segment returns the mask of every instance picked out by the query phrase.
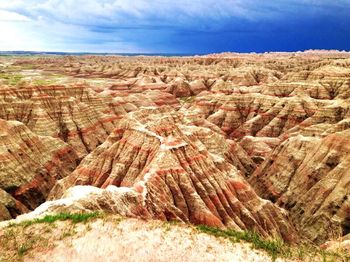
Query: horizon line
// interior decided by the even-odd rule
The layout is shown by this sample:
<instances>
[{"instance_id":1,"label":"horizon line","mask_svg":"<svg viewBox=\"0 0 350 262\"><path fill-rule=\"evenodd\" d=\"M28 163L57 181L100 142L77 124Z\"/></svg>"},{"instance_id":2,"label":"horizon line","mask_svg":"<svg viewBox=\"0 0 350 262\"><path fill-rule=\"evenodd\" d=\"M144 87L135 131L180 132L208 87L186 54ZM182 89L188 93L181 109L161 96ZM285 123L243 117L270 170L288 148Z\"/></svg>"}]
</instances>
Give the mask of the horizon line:
<instances>
[{"instance_id":1,"label":"horizon line","mask_svg":"<svg viewBox=\"0 0 350 262\"><path fill-rule=\"evenodd\" d=\"M293 53L316 52L332 52L349 53L350 50L326 49L303 49L305 50L289 51L263 51L259 52L255 51L247 52L227 51L215 52L206 52L200 53L190 52L100 52L78 51L39 51L27 50L29 51L21 50L0 50L0 55L3 54L66 54L70 54L75 55L73 54L90 55L88 54L95 55L154 55L160 55L158 56L167 55L178 55L187 56L185 55L193 56L198 55L198 56L202 55L221 54L229 53L236 54L258 54L281 53Z\"/></svg>"}]
</instances>

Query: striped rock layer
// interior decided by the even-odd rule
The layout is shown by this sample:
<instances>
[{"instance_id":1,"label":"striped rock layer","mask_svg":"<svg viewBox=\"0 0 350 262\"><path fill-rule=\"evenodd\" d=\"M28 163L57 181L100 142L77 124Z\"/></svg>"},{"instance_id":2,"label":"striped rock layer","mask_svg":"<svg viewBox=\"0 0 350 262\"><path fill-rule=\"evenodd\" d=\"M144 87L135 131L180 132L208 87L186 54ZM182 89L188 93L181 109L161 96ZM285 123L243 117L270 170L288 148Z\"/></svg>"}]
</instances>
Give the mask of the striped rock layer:
<instances>
[{"instance_id":1,"label":"striped rock layer","mask_svg":"<svg viewBox=\"0 0 350 262\"><path fill-rule=\"evenodd\" d=\"M143 106L160 106L164 104L170 104L176 107L179 103L171 94L155 90L156 91L149 90L142 93L129 93L123 94L119 92L106 91L98 93L94 91L86 85L79 84L75 85L66 85L34 86L23 88L14 87L0 89L0 118L8 120L16 120L22 122L34 132L39 135L57 137L72 146L81 159L98 146L103 143L121 117L128 112L137 110Z\"/></svg>"},{"instance_id":2,"label":"striped rock layer","mask_svg":"<svg viewBox=\"0 0 350 262\"><path fill-rule=\"evenodd\" d=\"M17 88L6 88L0 90L0 118L8 120L16 120L25 124L30 130L39 135L57 137L71 145L81 158L91 151L98 145L102 143L113 129L114 122L120 117L110 112L110 108L104 102L101 98L95 96L93 92L83 86L74 86L70 87L64 86L46 86L44 87L30 87L21 89Z\"/></svg>"},{"instance_id":3,"label":"striped rock layer","mask_svg":"<svg viewBox=\"0 0 350 262\"><path fill-rule=\"evenodd\" d=\"M290 138L276 148L270 156L258 167L249 180L259 195L276 203L280 206L290 210L291 216L294 223L299 228L301 233L310 240L320 243L338 236L344 236L350 233L350 178L349 174L350 158L350 132L347 130L342 132L332 134L323 138L305 137L300 135Z\"/></svg>"},{"instance_id":4,"label":"striped rock layer","mask_svg":"<svg viewBox=\"0 0 350 262\"><path fill-rule=\"evenodd\" d=\"M256 230L262 234L294 235L284 213L288 210L292 222L302 236L319 243L334 236L349 235L349 213L348 206L349 184L347 136L350 125L350 54L345 52L308 51L293 53L244 54L227 53L193 57L158 57L86 56L17 58L14 66L29 65L44 72L56 72L72 79L83 79L92 85L10 88L0 88L0 118L24 122L35 134L57 137L71 145L83 161L73 173L58 183L51 194L51 198L64 197L50 203L50 210L92 210L105 209L123 214L148 218L175 219L189 222ZM19 214L23 208L8 193L0 191L3 206L11 206ZM96 188L76 189L76 185L92 185ZM163 109L163 105L170 105L174 109Z\"/></svg>"},{"instance_id":5,"label":"striped rock layer","mask_svg":"<svg viewBox=\"0 0 350 262\"><path fill-rule=\"evenodd\" d=\"M187 122L183 116L169 107L163 107L156 109L143 109L133 113L119 122L116 128L106 141L87 156L71 175L59 181L50 194L50 199L62 197L67 189L77 185L90 185L102 188L113 186L117 187L119 197L130 203L131 213L163 220L177 220L197 224L255 230L265 236L276 235L290 241L295 240L295 233L284 211L267 200L260 199L238 170L245 160L239 158L242 154L236 154L237 148L220 135L205 127L199 127ZM113 200L100 201L94 208L113 210ZM86 203L82 206L89 207L94 205ZM123 196L124 192L130 197Z\"/></svg>"},{"instance_id":6,"label":"striped rock layer","mask_svg":"<svg viewBox=\"0 0 350 262\"><path fill-rule=\"evenodd\" d=\"M35 208L40 204L45 201L51 189L57 180L66 176L74 170L78 161L78 157L72 147L58 139L44 136L39 136L30 131L24 124L16 121L6 121L0 119L0 219L8 219L22 213Z\"/></svg>"}]
</instances>

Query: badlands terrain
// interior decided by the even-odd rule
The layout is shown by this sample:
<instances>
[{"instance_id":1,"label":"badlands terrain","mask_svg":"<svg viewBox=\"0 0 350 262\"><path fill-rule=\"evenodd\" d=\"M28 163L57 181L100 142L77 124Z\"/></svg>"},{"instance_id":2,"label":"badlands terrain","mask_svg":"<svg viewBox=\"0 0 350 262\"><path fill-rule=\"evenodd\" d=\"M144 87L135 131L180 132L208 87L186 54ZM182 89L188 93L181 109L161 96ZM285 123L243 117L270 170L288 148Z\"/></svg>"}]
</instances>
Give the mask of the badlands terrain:
<instances>
[{"instance_id":1,"label":"badlands terrain","mask_svg":"<svg viewBox=\"0 0 350 262\"><path fill-rule=\"evenodd\" d=\"M271 258L263 251L251 250L246 242L239 246L222 237L223 232L254 232L262 239L277 239L287 245L295 246L307 244L340 255L332 257L333 261L347 261L350 247L350 53L334 51L307 51L294 53L241 54L227 53L191 57L115 56L0 56L0 221L0 239L7 239L14 224L42 218L49 215L90 213L121 217L123 222L114 225L111 218L92 220L89 230L81 229L70 245L57 239L45 249L32 245L23 252L0 251L0 260L68 261L57 259L69 253L78 261L91 261L78 252L89 242L88 251L104 248L106 256L113 257L114 251L107 245L112 242L119 259L137 261L138 256L148 261L167 261L176 253L184 255L178 261L194 261L200 257L205 261L266 261ZM215 237L195 230L200 225L223 231ZM179 223L162 235L157 229L169 221ZM161 258L157 245L161 245L167 257ZM45 231L39 224L27 230ZM315 255L310 261L325 259L323 255ZM61 222L56 227L63 229L70 222ZM102 251L98 251L93 261L101 259ZM171 242L179 246L179 250L172 249ZM146 255L141 252L142 247L149 249ZM130 239L148 243L146 246ZM120 257L125 249L125 257Z\"/></svg>"}]
</instances>

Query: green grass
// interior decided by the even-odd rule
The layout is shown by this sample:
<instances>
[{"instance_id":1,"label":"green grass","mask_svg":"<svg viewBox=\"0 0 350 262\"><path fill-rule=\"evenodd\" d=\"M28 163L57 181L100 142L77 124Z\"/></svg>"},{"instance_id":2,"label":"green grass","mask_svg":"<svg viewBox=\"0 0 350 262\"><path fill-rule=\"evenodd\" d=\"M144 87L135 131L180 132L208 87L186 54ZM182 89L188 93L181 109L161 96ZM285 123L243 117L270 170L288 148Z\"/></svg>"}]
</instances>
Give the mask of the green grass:
<instances>
[{"instance_id":1,"label":"green grass","mask_svg":"<svg viewBox=\"0 0 350 262\"><path fill-rule=\"evenodd\" d=\"M32 64L22 64L18 66L23 70L28 70L35 69L36 66Z\"/></svg>"},{"instance_id":2,"label":"green grass","mask_svg":"<svg viewBox=\"0 0 350 262\"><path fill-rule=\"evenodd\" d=\"M10 65L6 67L6 71L10 72L14 72L22 70L30 70L35 69L35 65L33 64L13 64L11 65Z\"/></svg>"},{"instance_id":3,"label":"green grass","mask_svg":"<svg viewBox=\"0 0 350 262\"><path fill-rule=\"evenodd\" d=\"M187 97L183 97L179 98L180 102L183 103L191 103L195 100L195 96L191 96Z\"/></svg>"},{"instance_id":4,"label":"green grass","mask_svg":"<svg viewBox=\"0 0 350 262\"><path fill-rule=\"evenodd\" d=\"M102 214L98 212L93 212L91 213L79 213L75 214L67 213L61 213L53 215L47 215L44 217L31 220L26 220L19 223L14 223L9 225L12 226L22 226L26 227L34 224L45 223L53 223L57 221L71 220L74 223L84 222L88 220L93 218L97 218L102 216Z\"/></svg>"},{"instance_id":5,"label":"green grass","mask_svg":"<svg viewBox=\"0 0 350 262\"><path fill-rule=\"evenodd\" d=\"M55 83L55 81L51 79L35 79L34 81L33 79L33 84L38 86L51 85Z\"/></svg>"},{"instance_id":6,"label":"green grass","mask_svg":"<svg viewBox=\"0 0 350 262\"><path fill-rule=\"evenodd\" d=\"M4 79L6 83L7 84L13 86L14 86L21 82L23 78L23 76L19 74L2 73L0 73L0 79Z\"/></svg>"},{"instance_id":7,"label":"green grass","mask_svg":"<svg viewBox=\"0 0 350 262\"><path fill-rule=\"evenodd\" d=\"M282 240L270 240L264 239L254 232L246 231L242 231L224 230L217 228L207 226L203 225L200 225L196 227L199 231L218 237L222 237L227 238L233 242L238 242L242 240L252 244L254 248L263 250L267 252L272 258L274 260L279 256L284 255L288 252Z\"/></svg>"},{"instance_id":8,"label":"green grass","mask_svg":"<svg viewBox=\"0 0 350 262\"><path fill-rule=\"evenodd\" d=\"M217 228L207 226L203 225L199 225L195 227L198 231L212 235L216 237L222 237L228 239L232 242L235 243L240 241L244 241L252 244L253 248L263 250L267 252L271 257L274 262L278 257L287 258L306 260L307 259L312 259L306 261L312 261L316 256L324 262L339 261L350 261L350 256L346 253L339 253L326 251L321 249L317 246L304 244L300 244L296 246L291 246L285 243L279 239L265 239L261 237L255 232L243 231L225 230Z\"/></svg>"},{"instance_id":9,"label":"green grass","mask_svg":"<svg viewBox=\"0 0 350 262\"><path fill-rule=\"evenodd\" d=\"M31 249L31 246L26 246L28 245L25 244L21 245L18 249L18 253L19 257L21 257L25 255L25 253Z\"/></svg>"}]
</instances>

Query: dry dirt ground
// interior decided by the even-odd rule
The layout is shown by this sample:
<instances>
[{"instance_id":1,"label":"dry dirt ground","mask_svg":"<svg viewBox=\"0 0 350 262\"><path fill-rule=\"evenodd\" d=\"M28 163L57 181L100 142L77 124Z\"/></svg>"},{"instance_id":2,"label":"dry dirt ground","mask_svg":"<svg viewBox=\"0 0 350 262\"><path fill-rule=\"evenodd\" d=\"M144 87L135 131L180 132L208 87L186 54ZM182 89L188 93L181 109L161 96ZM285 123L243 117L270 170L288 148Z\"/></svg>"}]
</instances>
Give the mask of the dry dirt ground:
<instances>
[{"instance_id":1,"label":"dry dirt ground","mask_svg":"<svg viewBox=\"0 0 350 262\"><path fill-rule=\"evenodd\" d=\"M99 261L162 261L166 262L173 261L206 261L263 262L274 261L279 262L320 261L324 262L349 261L340 256L325 255L314 249L303 249L299 246L292 247L290 254L279 254L275 260L265 251L254 248L253 244L243 241L233 242L228 239L201 232L198 228L182 223L164 222L155 220L147 221L134 218L127 218L116 215L105 215L101 214L96 218L91 218L83 222L75 223L70 220L58 221L50 223L25 223L32 220L12 220L11 223L5 222L0 223L0 261L31 261L35 262L46 261L64 262L69 261L82 261L86 262Z\"/></svg>"},{"instance_id":2,"label":"dry dirt ground","mask_svg":"<svg viewBox=\"0 0 350 262\"><path fill-rule=\"evenodd\" d=\"M197 231L193 228L183 225L175 225L156 221L148 222L137 219L124 219L115 216L99 219L85 223L74 224L69 221L59 221L52 224L37 224L26 227L16 226L1 229L0 234L2 244L1 261L69 261L182 261L253 261L260 262L271 261L270 257L264 252L252 249L248 243L232 243L228 240L214 237Z\"/></svg>"}]
</instances>

